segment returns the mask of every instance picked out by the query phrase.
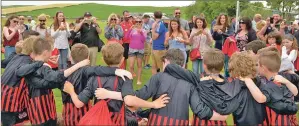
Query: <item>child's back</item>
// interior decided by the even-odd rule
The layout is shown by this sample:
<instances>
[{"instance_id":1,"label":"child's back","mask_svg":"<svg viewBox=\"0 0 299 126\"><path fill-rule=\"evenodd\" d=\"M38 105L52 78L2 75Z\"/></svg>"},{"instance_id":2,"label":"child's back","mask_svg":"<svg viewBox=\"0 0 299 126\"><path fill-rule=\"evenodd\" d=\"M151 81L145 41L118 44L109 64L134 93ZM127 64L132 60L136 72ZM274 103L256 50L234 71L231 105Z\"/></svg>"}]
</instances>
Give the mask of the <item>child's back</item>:
<instances>
[{"instance_id":1,"label":"child's back","mask_svg":"<svg viewBox=\"0 0 299 126\"><path fill-rule=\"evenodd\" d=\"M297 106L294 101L294 96L286 86L285 84L276 83L272 81L267 81L266 79L266 84L265 84L260 88L263 93L266 97L267 101L266 102L267 107L266 108L267 115L270 125L277 125L275 124L282 125L298 125L298 123L295 117L294 117L298 109ZM287 108L282 110L281 109L281 108Z\"/></svg>"},{"instance_id":2,"label":"child's back","mask_svg":"<svg viewBox=\"0 0 299 126\"><path fill-rule=\"evenodd\" d=\"M10 62L7 66L4 72L1 77L1 103L1 113L4 118L5 114L5 113L2 112L13 113L19 113L25 111L25 98L24 100L25 94L25 90L27 85L22 80L22 78L16 75L16 69L25 64L29 64L32 60L31 60L30 56L21 54L19 54L12 58ZM8 122L3 122L4 121L3 119L1 123L5 125ZM8 120L5 120L10 123L17 123ZM17 117L8 117L12 119Z\"/></svg>"},{"instance_id":3,"label":"child's back","mask_svg":"<svg viewBox=\"0 0 299 126\"><path fill-rule=\"evenodd\" d=\"M94 75L101 76L111 76L115 75L115 68L104 67L96 66L94 67L86 66L79 69L70 75L67 79L71 84L73 84L76 94L80 93L86 88L88 79L91 76L96 76ZM63 109L63 113L64 125L77 125L82 117L87 113L91 106L91 102L89 102L82 107L78 108L75 105L71 99L71 96L64 92L62 92ZM85 59L88 59L89 52L87 46L83 44L76 44L72 47L71 54L72 58L75 63L79 62Z\"/></svg>"},{"instance_id":4,"label":"child's back","mask_svg":"<svg viewBox=\"0 0 299 126\"><path fill-rule=\"evenodd\" d=\"M32 38L29 38L23 42L19 42L18 46L15 48L20 48L21 52L17 52L21 54L17 54L10 59L8 64L5 64L6 66L5 70L1 77L1 108L2 112L1 113L3 118L10 119L8 120L2 120L2 124L5 125L12 125L19 122L17 120L22 121L22 119L20 120L19 114L22 112L26 113L25 106L25 98L26 94L25 90L27 85L26 85L24 81L22 81L22 77L18 76L16 72L19 68L20 67L26 64L28 64L32 62L30 55L32 51L32 41L35 37L30 37ZM6 116L7 113L11 113L10 114ZM24 42L24 47L23 45ZM28 117L27 115L26 118Z\"/></svg>"},{"instance_id":5,"label":"child's back","mask_svg":"<svg viewBox=\"0 0 299 126\"><path fill-rule=\"evenodd\" d=\"M149 82L146 86L136 92L136 96L142 99L146 100L153 97L153 100L157 99L160 95L164 94L168 94L171 100L166 107L159 109L152 109L149 118L149 125L189 125L189 103L191 106L192 111L198 115L203 115L202 118L208 118L212 117L212 111L204 104L196 105L201 102L198 96L199 96L195 86L188 82L181 79L176 78L167 73L159 73L153 76L152 76Z\"/></svg>"},{"instance_id":6,"label":"child's back","mask_svg":"<svg viewBox=\"0 0 299 126\"><path fill-rule=\"evenodd\" d=\"M111 76L115 75L115 68L103 67L93 67L87 66L79 69L69 76L67 80L68 81L72 84L73 84L76 94L80 94L87 86L88 77L97 75L100 76ZM89 109L91 107L91 103L89 102L82 107L78 108L77 108L71 99L70 95L64 92L62 92L62 99L64 107L63 108L63 112L64 124L67 125L74 125L78 124L80 120L85 114Z\"/></svg>"},{"instance_id":7,"label":"child's back","mask_svg":"<svg viewBox=\"0 0 299 126\"><path fill-rule=\"evenodd\" d=\"M127 79L129 80L124 81L119 77L114 76L104 77L93 76L88 79L87 86L78 96L78 99L82 102L86 104L94 97L95 97L95 92L97 89L98 88L104 88L108 90L113 91L122 92L122 95L129 94L132 90L132 80ZM124 102L119 100L113 100L111 99L108 103L108 107L112 121L117 124L119 123L117 119L120 116L121 112L124 114L124 105L123 107ZM95 104L101 100L95 98L94 103Z\"/></svg>"}]
</instances>

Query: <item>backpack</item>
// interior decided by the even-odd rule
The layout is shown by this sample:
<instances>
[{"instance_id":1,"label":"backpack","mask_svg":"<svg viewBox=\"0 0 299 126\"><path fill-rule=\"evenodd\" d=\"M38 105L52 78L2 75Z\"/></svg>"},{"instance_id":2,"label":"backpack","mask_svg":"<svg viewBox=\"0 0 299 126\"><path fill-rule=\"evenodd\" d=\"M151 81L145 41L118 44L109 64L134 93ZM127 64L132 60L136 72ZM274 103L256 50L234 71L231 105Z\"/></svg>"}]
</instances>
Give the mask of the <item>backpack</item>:
<instances>
[{"instance_id":1,"label":"backpack","mask_svg":"<svg viewBox=\"0 0 299 126\"><path fill-rule=\"evenodd\" d=\"M120 125L124 125L124 102L119 113L114 113L114 116L112 120L111 117L113 114L113 112L110 112L108 108L108 102L112 99L107 99L109 100L101 100L94 105L82 118L79 122L78 126L79 125ZM116 79L114 83L114 91L116 91L118 84L118 79L116 76ZM99 88L101 88L103 87L101 82L100 77L97 77Z\"/></svg>"}]
</instances>

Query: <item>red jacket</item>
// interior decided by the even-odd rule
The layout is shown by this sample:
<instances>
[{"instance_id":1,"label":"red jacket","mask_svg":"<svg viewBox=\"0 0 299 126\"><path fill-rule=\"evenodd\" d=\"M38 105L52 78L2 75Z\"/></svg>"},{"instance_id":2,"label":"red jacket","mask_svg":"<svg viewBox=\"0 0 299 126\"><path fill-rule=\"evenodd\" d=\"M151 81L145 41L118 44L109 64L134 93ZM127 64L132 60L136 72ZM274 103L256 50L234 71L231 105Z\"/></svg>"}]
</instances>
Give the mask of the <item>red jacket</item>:
<instances>
[{"instance_id":1,"label":"red jacket","mask_svg":"<svg viewBox=\"0 0 299 126\"><path fill-rule=\"evenodd\" d=\"M235 40L234 36L230 36L230 37L228 37L225 41L222 49L223 53L229 56L230 58L232 55L232 54L238 51L239 51L236 44L236 38ZM230 38L234 41L232 42L230 42L229 39Z\"/></svg>"}]
</instances>

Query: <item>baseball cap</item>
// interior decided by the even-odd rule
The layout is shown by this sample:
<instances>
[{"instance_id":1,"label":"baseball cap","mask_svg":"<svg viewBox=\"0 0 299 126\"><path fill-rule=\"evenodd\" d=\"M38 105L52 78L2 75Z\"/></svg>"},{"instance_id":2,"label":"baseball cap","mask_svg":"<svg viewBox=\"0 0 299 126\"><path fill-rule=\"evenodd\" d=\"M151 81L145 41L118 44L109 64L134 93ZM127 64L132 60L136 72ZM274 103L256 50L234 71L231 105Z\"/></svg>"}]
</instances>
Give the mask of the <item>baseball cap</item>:
<instances>
[{"instance_id":1,"label":"baseball cap","mask_svg":"<svg viewBox=\"0 0 299 126\"><path fill-rule=\"evenodd\" d=\"M85 12L84 15L84 17L88 16L92 16L93 15L89 12Z\"/></svg>"}]
</instances>

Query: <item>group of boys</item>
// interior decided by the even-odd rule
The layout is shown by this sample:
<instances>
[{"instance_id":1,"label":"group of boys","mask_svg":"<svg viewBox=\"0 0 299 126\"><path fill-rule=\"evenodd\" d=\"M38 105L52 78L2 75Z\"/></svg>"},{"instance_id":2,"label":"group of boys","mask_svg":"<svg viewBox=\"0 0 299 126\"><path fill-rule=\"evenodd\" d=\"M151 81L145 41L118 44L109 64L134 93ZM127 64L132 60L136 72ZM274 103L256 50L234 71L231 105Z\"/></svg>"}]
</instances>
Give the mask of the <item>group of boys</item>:
<instances>
[{"instance_id":1,"label":"group of boys","mask_svg":"<svg viewBox=\"0 0 299 126\"><path fill-rule=\"evenodd\" d=\"M63 112L64 125L79 125L80 121L91 108L91 100L95 97L94 104L96 104L103 99L112 99L107 101L109 110L111 112L110 116L114 124L119 125L123 122L134 125L142 124L143 121L149 125L226 125L227 114L233 114L235 125L298 125L295 115L298 109L293 99L294 95L297 95L298 91L294 84L298 84L299 77L293 73L286 72L278 73L280 66L280 58L278 53L267 48L260 46L262 42L258 41L251 42L247 46L248 51L234 54L231 58L229 65L229 70L231 74L235 79L229 81L220 75L224 62L224 55L221 51L214 49L205 52L203 60L206 76L202 78L190 71L183 69L184 59L183 53L177 49L169 49L162 58L164 71L153 75L146 85L139 90L134 91L132 84L132 76L129 72L117 68L123 57L124 49L118 42L113 42L106 45L102 48L104 62L109 66L105 67L101 66L89 67L88 46L81 44L76 44L71 47L71 55L74 65L63 71L54 71L46 63L50 57L53 46L53 41L34 36L31 36L22 42L22 51L11 58L7 64L1 78L1 119L2 125L6 126L14 125L28 118L32 125L57 125L57 120L55 100L52 90L56 88L62 90ZM131 116L135 114L136 107L151 108L144 118L149 118L147 120L135 118L128 120ZM124 110L125 104L131 112L127 113L122 121L118 118ZM192 123L189 122L189 104L194 114L194 118ZM154 102L147 102L151 97ZM257 48L262 50L256 51Z\"/></svg>"}]
</instances>

